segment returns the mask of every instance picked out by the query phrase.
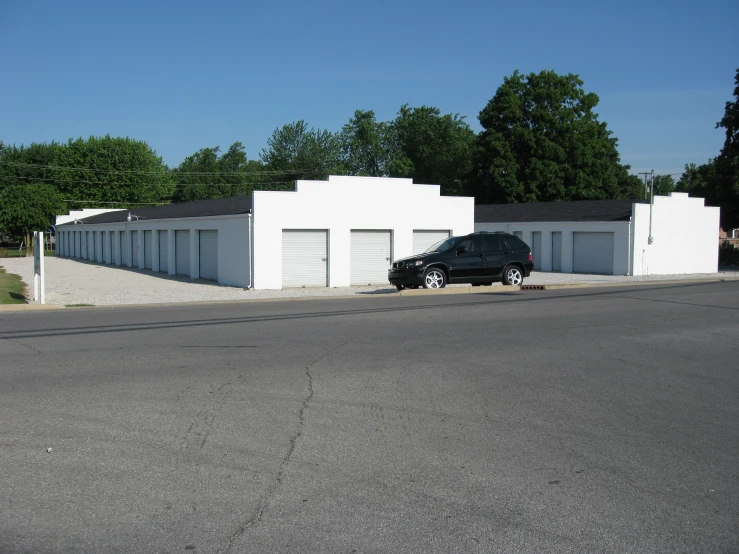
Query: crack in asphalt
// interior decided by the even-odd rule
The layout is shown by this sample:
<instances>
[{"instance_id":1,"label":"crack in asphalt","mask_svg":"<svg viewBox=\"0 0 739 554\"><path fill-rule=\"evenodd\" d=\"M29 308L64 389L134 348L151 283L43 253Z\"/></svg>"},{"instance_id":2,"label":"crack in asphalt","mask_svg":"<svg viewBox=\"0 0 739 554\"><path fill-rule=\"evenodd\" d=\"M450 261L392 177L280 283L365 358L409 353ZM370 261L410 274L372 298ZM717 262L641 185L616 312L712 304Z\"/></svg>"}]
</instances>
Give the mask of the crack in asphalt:
<instances>
[{"instance_id":1,"label":"crack in asphalt","mask_svg":"<svg viewBox=\"0 0 739 554\"><path fill-rule=\"evenodd\" d=\"M4 335L0 335L0 339L6 340L6 341L14 343L30 349L37 354L41 354L42 352L38 350L34 347L23 343L15 339L12 339L5 336Z\"/></svg>"},{"instance_id":2,"label":"crack in asphalt","mask_svg":"<svg viewBox=\"0 0 739 554\"><path fill-rule=\"evenodd\" d=\"M219 550L217 554L223 554L229 551L237 539L244 534L247 529L257 524L262 518L268 507L269 502L279 487L282 483L282 479L286 471L298 440L302 435L305 424L305 412L314 395L313 381L313 377L310 371L312 367L335 351L349 343L351 339L329 350L305 368L305 374L307 378L307 387L308 393L302 402L302 405L298 413L298 432L290 439L288 450L283 458L278 472L273 483L266 492L260 499L258 508L252 517L247 520L230 536L226 545L223 549Z\"/></svg>"}]
</instances>

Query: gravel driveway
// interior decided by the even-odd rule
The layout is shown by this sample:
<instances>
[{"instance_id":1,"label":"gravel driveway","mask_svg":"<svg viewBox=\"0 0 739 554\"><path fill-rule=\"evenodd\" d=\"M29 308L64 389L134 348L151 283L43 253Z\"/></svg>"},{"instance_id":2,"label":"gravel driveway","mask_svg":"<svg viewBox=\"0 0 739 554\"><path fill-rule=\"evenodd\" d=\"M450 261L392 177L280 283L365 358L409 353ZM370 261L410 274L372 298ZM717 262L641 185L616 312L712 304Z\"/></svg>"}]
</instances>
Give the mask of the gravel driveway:
<instances>
[{"instance_id":1,"label":"gravel driveway","mask_svg":"<svg viewBox=\"0 0 739 554\"><path fill-rule=\"evenodd\" d=\"M65 258L47 257L45 261L45 299L47 304L71 305L76 304L108 305L241 300L381 294L397 293L396 288L389 285L379 286L324 288L307 288L276 290L245 290L239 287L224 286L209 281L195 280L144 270L125 268ZM624 282L726 277L739 279L739 271L711 274L675 275L637 277L534 272L524 284L602 284ZM7 272L19 275L28 286L30 296L32 296L33 272L33 258L0 258L0 267L4 267Z\"/></svg>"}]
</instances>

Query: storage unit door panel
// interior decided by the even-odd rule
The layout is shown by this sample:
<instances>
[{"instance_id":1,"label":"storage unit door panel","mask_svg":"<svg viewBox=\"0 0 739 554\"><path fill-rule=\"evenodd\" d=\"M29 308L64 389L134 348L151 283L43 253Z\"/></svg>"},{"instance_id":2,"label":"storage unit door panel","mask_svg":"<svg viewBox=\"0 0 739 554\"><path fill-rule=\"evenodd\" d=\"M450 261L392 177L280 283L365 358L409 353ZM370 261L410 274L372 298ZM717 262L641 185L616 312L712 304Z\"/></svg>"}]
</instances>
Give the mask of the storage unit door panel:
<instances>
[{"instance_id":1,"label":"storage unit door panel","mask_svg":"<svg viewBox=\"0 0 739 554\"><path fill-rule=\"evenodd\" d=\"M200 278L218 281L218 232L215 230L201 230L199 233L199 250Z\"/></svg>"},{"instance_id":2,"label":"storage unit door panel","mask_svg":"<svg viewBox=\"0 0 739 554\"><path fill-rule=\"evenodd\" d=\"M109 251L109 241L106 240L107 235L103 233L101 233L102 251L102 260L100 260L104 263L107 263L107 255Z\"/></svg>"},{"instance_id":3,"label":"storage unit door panel","mask_svg":"<svg viewBox=\"0 0 739 554\"><path fill-rule=\"evenodd\" d=\"M125 232L121 231L119 234L119 260L121 265L127 265L127 253L125 241Z\"/></svg>"},{"instance_id":4,"label":"storage unit door panel","mask_svg":"<svg viewBox=\"0 0 739 554\"><path fill-rule=\"evenodd\" d=\"M168 231L158 231L159 251L159 271L167 273L168 271Z\"/></svg>"},{"instance_id":5,"label":"storage unit door panel","mask_svg":"<svg viewBox=\"0 0 739 554\"><path fill-rule=\"evenodd\" d=\"M138 242L138 231L130 231L131 239L132 266L133 267L138 268L138 257L139 253Z\"/></svg>"},{"instance_id":6,"label":"storage unit door panel","mask_svg":"<svg viewBox=\"0 0 739 554\"><path fill-rule=\"evenodd\" d=\"M391 231L372 231L351 231L350 252L350 285L358 286L388 283L388 269L391 263Z\"/></svg>"},{"instance_id":7,"label":"storage unit door panel","mask_svg":"<svg viewBox=\"0 0 739 554\"><path fill-rule=\"evenodd\" d=\"M532 232L532 254L534 266L533 269L536 270L541 270L542 244L542 236L541 232Z\"/></svg>"},{"instance_id":8,"label":"storage unit door panel","mask_svg":"<svg viewBox=\"0 0 739 554\"><path fill-rule=\"evenodd\" d=\"M327 232L323 230L283 230L282 237L282 275L283 287L307 287L311 286L322 287L327 286Z\"/></svg>"},{"instance_id":9,"label":"storage unit door panel","mask_svg":"<svg viewBox=\"0 0 739 554\"><path fill-rule=\"evenodd\" d=\"M75 237L75 249L74 256L77 258L81 257L81 234L80 232L76 232L74 233Z\"/></svg>"},{"instance_id":10,"label":"storage unit door panel","mask_svg":"<svg viewBox=\"0 0 739 554\"><path fill-rule=\"evenodd\" d=\"M552 232L552 271L562 271L562 232Z\"/></svg>"},{"instance_id":11,"label":"storage unit door panel","mask_svg":"<svg viewBox=\"0 0 739 554\"><path fill-rule=\"evenodd\" d=\"M145 269L152 269L153 239L153 235L152 231L144 231L144 265Z\"/></svg>"},{"instance_id":12,"label":"storage unit door panel","mask_svg":"<svg viewBox=\"0 0 739 554\"><path fill-rule=\"evenodd\" d=\"M450 235L450 231L427 231L413 230L413 244L412 251L413 255L419 254L425 252L430 247L441 240L447 239Z\"/></svg>"},{"instance_id":13,"label":"storage unit door panel","mask_svg":"<svg viewBox=\"0 0 739 554\"><path fill-rule=\"evenodd\" d=\"M191 276L190 263L190 231L175 231L175 255L176 273L180 275Z\"/></svg>"},{"instance_id":14,"label":"storage unit door panel","mask_svg":"<svg viewBox=\"0 0 739 554\"><path fill-rule=\"evenodd\" d=\"M573 248L573 271L577 273L586 273L613 274L614 234L602 232L575 232L573 235L574 239Z\"/></svg>"}]
</instances>

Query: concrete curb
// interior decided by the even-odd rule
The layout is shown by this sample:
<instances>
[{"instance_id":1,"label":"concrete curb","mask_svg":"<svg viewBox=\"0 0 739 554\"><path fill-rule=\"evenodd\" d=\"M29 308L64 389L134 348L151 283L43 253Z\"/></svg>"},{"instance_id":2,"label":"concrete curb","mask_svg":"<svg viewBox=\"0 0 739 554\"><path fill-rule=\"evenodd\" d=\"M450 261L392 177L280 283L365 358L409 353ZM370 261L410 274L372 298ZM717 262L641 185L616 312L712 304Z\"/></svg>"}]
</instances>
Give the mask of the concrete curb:
<instances>
[{"instance_id":1,"label":"concrete curb","mask_svg":"<svg viewBox=\"0 0 739 554\"><path fill-rule=\"evenodd\" d=\"M30 311L44 311L78 309L105 309L204 306L211 305L225 305L276 302L370 298L384 298L422 296L438 296L468 294L499 294L521 292L523 286L509 286L500 285L474 287L470 286L445 288L441 289L405 289L396 293L298 297L267 298L228 300L217 300L161 303L101 305L89 306L68 306L56 304L18 304L0 305L0 313L6 313ZM530 287L537 287L532 291L541 290L563 290L572 289L633 287L663 285L680 285L739 281L739 277L716 278L681 280L662 280L627 282L599 283L583 283L532 285L523 285L525 292Z\"/></svg>"}]
</instances>

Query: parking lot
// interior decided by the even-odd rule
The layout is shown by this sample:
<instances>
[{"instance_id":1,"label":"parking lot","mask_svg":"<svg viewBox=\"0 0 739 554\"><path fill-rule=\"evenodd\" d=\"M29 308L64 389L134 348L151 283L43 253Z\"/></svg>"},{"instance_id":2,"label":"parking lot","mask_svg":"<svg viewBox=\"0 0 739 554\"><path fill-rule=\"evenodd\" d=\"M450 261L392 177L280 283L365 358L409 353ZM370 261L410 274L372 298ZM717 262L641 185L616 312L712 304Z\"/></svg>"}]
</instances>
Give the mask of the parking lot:
<instances>
[{"instance_id":1,"label":"parking lot","mask_svg":"<svg viewBox=\"0 0 739 554\"><path fill-rule=\"evenodd\" d=\"M72 305L84 304L97 306L208 301L240 301L289 298L396 294L396 289L389 285L358 287L287 289L281 290L246 290L239 287L224 286L208 281L191 279L143 270L117 267L86 261L52 257L46 257L45 262L45 299L47 304ZM534 272L523 284L582 284L637 283L646 281L739 278L739 271L716 274L656 276L638 277ZM33 282L33 258L7 258L0 260L0 265L10 273L18 274L30 286ZM448 285L452 287L467 285ZM493 286L502 286L499 282Z\"/></svg>"}]
</instances>

